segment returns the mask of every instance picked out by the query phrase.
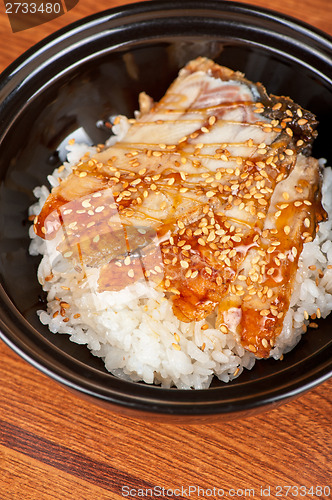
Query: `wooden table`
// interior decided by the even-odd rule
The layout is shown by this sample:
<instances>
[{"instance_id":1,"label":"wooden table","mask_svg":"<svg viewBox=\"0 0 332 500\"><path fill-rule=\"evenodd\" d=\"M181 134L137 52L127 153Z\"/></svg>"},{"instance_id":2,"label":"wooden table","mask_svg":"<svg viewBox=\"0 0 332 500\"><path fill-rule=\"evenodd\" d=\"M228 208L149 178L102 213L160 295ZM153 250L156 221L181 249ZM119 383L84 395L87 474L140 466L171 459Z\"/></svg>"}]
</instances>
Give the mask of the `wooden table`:
<instances>
[{"instance_id":1,"label":"wooden table","mask_svg":"<svg viewBox=\"0 0 332 500\"><path fill-rule=\"evenodd\" d=\"M106 411L75 396L29 365L2 343L0 349L0 500L39 500L48 499L65 500L139 498L146 493L145 498L221 498L223 488L225 496L236 498L328 498L320 488L331 484L331 393L332 381L327 382L298 399L270 412L241 421L206 425L182 425L152 424ZM0 16L0 71L31 45L60 28L87 15L118 5L129 3L122 0L80 0L79 4L66 14L38 27L23 31L12 33L8 19L2 8ZM332 1L326 0L252 0L253 4L269 7L294 16L332 34ZM155 488L154 496L138 489ZM294 486L288 492L284 485Z\"/></svg>"}]
</instances>

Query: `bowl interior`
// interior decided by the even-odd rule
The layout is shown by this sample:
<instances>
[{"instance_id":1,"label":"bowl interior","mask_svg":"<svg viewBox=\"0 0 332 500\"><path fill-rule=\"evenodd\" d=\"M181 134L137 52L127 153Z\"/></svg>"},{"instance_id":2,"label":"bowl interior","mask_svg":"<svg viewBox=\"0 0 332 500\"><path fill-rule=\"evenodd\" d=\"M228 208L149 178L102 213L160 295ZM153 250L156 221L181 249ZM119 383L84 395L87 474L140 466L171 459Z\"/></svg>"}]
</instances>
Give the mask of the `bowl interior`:
<instances>
[{"instance_id":1,"label":"bowl interior","mask_svg":"<svg viewBox=\"0 0 332 500\"><path fill-rule=\"evenodd\" d=\"M105 142L110 133L103 123L111 116L120 113L131 117L138 105L138 93L143 90L157 100L161 97L182 66L190 59L201 55L210 57L221 64L243 72L248 79L262 82L270 93L288 96L317 115L319 121L318 136L312 155L326 158L332 166L329 131L332 89L326 68L326 43L319 56L314 57L312 45L321 43L317 34L311 38L306 31L271 18L262 11L255 12L233 4L215 7L215 2L208 2L198 9L195 2L186 14L173 3L153 2L148 6L103 14L81 22L39 45L10 68L3 76L0 97L4 121L0 136L0 267L2 311L0 317L2 331L7 341L29 360L65 379L70 375L73 386L84 383L87 389L107 397L115 390L137 395L140 390L148 398L152 389L154 399L159 388L148 388L139 384L119 382L105 370L103 363L84 347L71 343L66 335L54 335L39 322L36 311L45 306L45 298L36 277L39 258L29 256L28 207L34 202L33 187L47 183L47 175L65 159L65 145L69 138L94 144ZM295 377L299 389L303 381L303 369L314 379L326 373L331 357L331 317L319 321L319 328L307 333L296 348L281 361L268 360L257 363L254 368L226 386L215 380L211 389L194 398L207 402L214 390L214 400L237 401L245 394L267 394L274 383L279 390ZM168 395L171 401L177 396ZM317 374L317 367L324 369ZM273 30L280 32L273 36Z\"/></svg>"}]
</instances>

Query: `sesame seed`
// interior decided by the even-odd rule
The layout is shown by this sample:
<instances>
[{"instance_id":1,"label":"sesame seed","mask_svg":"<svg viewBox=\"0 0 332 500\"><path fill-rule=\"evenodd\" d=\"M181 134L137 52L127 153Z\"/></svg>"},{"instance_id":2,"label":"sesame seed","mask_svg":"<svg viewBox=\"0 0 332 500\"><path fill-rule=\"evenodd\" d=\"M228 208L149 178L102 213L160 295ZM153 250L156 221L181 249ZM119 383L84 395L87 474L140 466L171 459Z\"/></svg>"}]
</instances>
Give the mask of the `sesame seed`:
<instances>
[{"instance_id":1,"label":"sesame seed","mask_svg":"<svg viewBox=\"0 0 332 500\"><path fill-rule=\"evenodd\" d=\"M263 337L262 341L261 341L264 348L268 348L269 344L267 340L264 338Z\"/></svg>"},{"instance_id":2,"label":"sesame seed","mask_svg":"<svg viewBox=\"0 0 332 500\"><path fill-rule=\"evenodd\" d=\"M314 328L318 328L318 324L314 322L310 322L309 325L309 327Z\"/></svg>"},{"instance_id":3,"label":"sesame seed","mask_svg":"<svg viewBox=\"0 0 332 500\"><path fill-rule=\"evenodd\" d=\"M138 178L134 180L130 183L132 184L130 185L135 186L139 184L139 183L143 180Z\"/></svg>"},{"instance_id":4,"label":"sesame seed","mask_svg":"<svg viewBox=\"0 0 332 500\"><path fill-rule=\"evenodd\" d=\"M290 149L286 149L285 152L285 153L287 156L291 156L294 155L294 151Z\"/></svg>"},{"instance_id":5,"label":"sesame seed","mask_svg":"<svg viewBox=\"0 0 332 500\"><path fill-rule=\"evenodd\" d=\"M206 193L206 197L209 198L213 198L211 197L215 196L216 193L213 191L209 191Z\"/></svg>"},{"instance_id":6,"label":"sesame seed","mask_svg":"<svg viewBox=\"0 0 332 500\"><path fill-rule=\"evenodd\" d=\"M128 274L129 277L132 278L134 277L134 270L133 269L129 269L127 274Z\"/></svg>"},{"instance_id":7,"label":"sesame seed","mask_svg":"<svg viewBox=\"0 0 332 500\"><path fill-rule=\"evenodd\" d=\"M90 200L91 199L87 199L85 200L81 203L84 208L88 208L91 207Z\"/></svg>"},{"instance_id":8,"label":"sesame seed","mask_svg":"<svg viewBox=\"0 0 332 500\"><path fill-rule=\"evenodd\" d=\"M104 206L100 206L96 208L95 211L96 212L98 213L103 211L105 207Z\"/></svg>"},{"instance_id":9,"label":"sesame seed","mask_svg":"<svg viewBox=\"0 0 332 500\"><path fill-rule=\"evenodd\" d=\"M185 275L186 280L187 279L190 278L192 273L191 269L188 269L188 270Z\"/></svg>"},{"instance_id":10,"label":"sesame seed","mask_svg":"<svg viewBox=\"0 0 332 500\"><path fill-rule=\"evenodd\" d=\"M208 122L210 126L214 125L216 121L216 118L213 114L211 117L210 115Z\"/></svg>"},{"instance_id":11,"label":"sesame seed","mask_svg":"<svg viewBox=\"0 0 332 500\"><path fill-rule=\"evenodd\" d=\"M259 219L263 219L266 218L266 214L265 214L262 212L257 212L257 216Z\"/></svg>"},{"instance_id":12,"label":"sesame seed","mask_svg":"<svg viewBox=\"0 0 332 500\"><path fill-rule=\"evenodd\" d=\"M215 240L216 236L215 232L212 230L209 234L208 232L207 242L211 242Z\"/></svg>"},{"instance_id":13,"label":"sesame seed","mask_svg":"<svg viewBox=\"0 0 332 500\"><path fill-rule=\"evenodd\" d=\"M309 228L310 226L310 220L309 218L305 218L304 221L304 223L305 227Z\"/></svg>"}]
</instances>

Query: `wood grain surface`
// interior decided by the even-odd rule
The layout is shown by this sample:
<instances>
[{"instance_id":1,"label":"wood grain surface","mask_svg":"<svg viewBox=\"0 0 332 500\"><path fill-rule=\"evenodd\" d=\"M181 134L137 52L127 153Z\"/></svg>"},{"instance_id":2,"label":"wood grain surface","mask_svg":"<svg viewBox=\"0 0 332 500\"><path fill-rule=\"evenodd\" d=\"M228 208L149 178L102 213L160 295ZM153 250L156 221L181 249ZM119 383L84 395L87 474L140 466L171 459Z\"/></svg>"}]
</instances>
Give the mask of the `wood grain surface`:
<instances>
[{"instance_id":1,"label":"wood grain surface","mask_svg":"<svg viewBox=\"0 0 332 500\"><path fill-rule=\"evenodd\" d=\"M124 498L176 498L180 499L225 498L283 499L288 498L329 499L327 486L331 487L331 380L292 402L261 415L233 422L198 425L181 425L157 424L119 415L82 400L26 363L4 344L0 344L0 500L92 500L108 500ZM77 6L62 16L37 27L13 33L1 1L0 6L0 71L36 42L60 28L87 15L115 6L131 2L119 0L80 0ZM293 16L332 34L332 1L326 0L254 0L252 4L268 7Z\"/></svg>"}]
</instances>

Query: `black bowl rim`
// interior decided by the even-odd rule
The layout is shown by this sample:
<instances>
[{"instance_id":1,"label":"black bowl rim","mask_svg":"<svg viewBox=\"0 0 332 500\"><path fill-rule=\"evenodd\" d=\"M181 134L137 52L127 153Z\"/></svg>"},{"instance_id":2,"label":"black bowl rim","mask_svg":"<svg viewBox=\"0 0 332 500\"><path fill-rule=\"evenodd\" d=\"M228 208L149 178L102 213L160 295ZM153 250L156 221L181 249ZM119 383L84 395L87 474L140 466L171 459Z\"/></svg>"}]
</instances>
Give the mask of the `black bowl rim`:
<instances>
[{"instance_id":1,"label":"black bowl rim","mask_svg":"<svg viewBox=\"0 0 332 500\"><path fill-rule=\"evenodd\" d=\"M1 87L1 80L5 81L11 75L13 76L23 63L25 65L28 59L32 56L36 55L39 51L44 52L54 42L59 40L68 34L73 34L81 28L86 29L89 25L102 24L109 19L124 18L156 11L163 9L166 11L175 11L181 9L186 5L186 10L193 11L199 9L220 11L221 9L240 14L242 13L252 15L263 20L271 20L294 29L295 31L315 40L330 52L332 49L332 36L322 30L292 16L267 8L256 6L249 3L243 3L230 0L206 0L202 6L202 0L181 0L181 7L176 0L145 0L112 8L106 9L73 22L49 35L44 38L25 51L14 61L7 66L0 74L0 89Z\"/></svg>"},{"instance_id":2,"label":"black bowl rim","mask_svg":"<svg viewBox=\"0 0 332 500\"><path fill-rule=\"evenodd\" d=\"M272 389L257 381L250 382L257 392L246 391L247 382L243 384L244 391L240 397L233 398L231 385L195 391L168 389L129 382L117 379L107 374L96 374L96 380L90 381L79 373L82 368L77 360L70 359L46 342L40 346L32 344L31 337L36 333L11 302L1 286L0 291L0 338L19 355L39 370L67 387L97 399L125 407L153 413L187 415L195 414L200 415L242 412L263 406L275 405L282 401L293 398L323 382L332 376L332 341L323 352L316 353L320 363L309 367L307 372L301 371L300 367L287 369L290 378L281 384L273 385L275 377L271 375ZM138 15L142 21L147 13L157 12L174 13L185 8L189 17L199 10L212 12L224 10L232 15L243 14L264 20L268 20L285 25L307 39L315 41L316 47L320 46L322 58L332 54L332 37L303 22L271 10L237 2L221 2L214 0L208 0L202 5L202 1L192 0L182 0L181 4L175 1L154 0L147 2L140 2L106 10L79 20L52 34L29 49L10 65L0 76L0 90L20 78L20 72L27 71L37 56L47 62L48 51L60 40L69 40L92 27L97 27L111 20L118 19L129 22ZM107 388L103 387L103 381L112 377L112 385ZM50 355L55 354L57 359L54 361Z\"/></svg>"}]
</instances>

